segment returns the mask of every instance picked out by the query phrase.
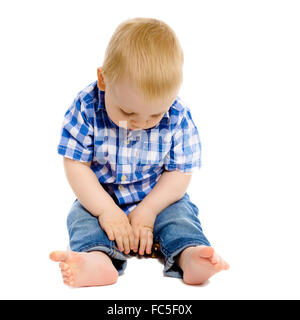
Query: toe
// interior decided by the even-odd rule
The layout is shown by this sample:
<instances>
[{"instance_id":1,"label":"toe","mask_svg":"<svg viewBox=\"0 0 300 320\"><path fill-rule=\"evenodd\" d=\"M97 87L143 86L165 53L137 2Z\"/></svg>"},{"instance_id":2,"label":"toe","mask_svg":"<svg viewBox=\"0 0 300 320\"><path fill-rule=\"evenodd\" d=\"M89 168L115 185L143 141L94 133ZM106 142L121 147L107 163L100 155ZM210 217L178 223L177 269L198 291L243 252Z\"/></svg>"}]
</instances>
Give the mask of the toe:
<instances>
[{"instance_id":1,"label":"toe","mask_svg":"<svg viewBox=\"0 0 300 320\"><path fill-rule=\"evenodd\" d=\"M65 261L67 258L67 252L65 251L54 251L50 253L49 258L53 261L57 262L61 261Z\"/></svg>"},{"instance_id":2,"label":"toe","mask_svg":"<svg viewBox=\"0 0 300 320\"><path fill-rule=\"evenodd\" d=\"M220 259L220 263L219 263L222 269L223 270L227 270L229 267L228 263L224 260L222 259Z\"/></svg>"},{"instance_id":3,"label":"toe","mask_svg":"<svg viewBox=\"0 0 300 320\"><path fill-rule=\"evenodd\" d=\"M69 286L70 284L69 280L64 280L66 279L63 280L64 284L65 284Z\"/></svg>"},{"instance_id":4,"label":"toe","mask_svg":"<svg viewBox=\"0 0 300 320\"><path fill-rule=\"evenodd\" d=\"M216 271L217 272L223 270L224 268L221 262L219 262L215 264L214 263L213 267Z\"/></svg>"},{"instance_id":5,"label":"toe","mask_svg":"<svg viewBox=\"0 0 300 320\"><path fill-rule=\"evenodd\" d=\"M62 274L62 277L64 281L69 281L70 279L69 280L70 277L64 274Z\"/></svg>"},{"instance_id":6,"label":"toe","mask_svg":"<svg viewBox=\"0 0 300 320\"><path fill-rule=\"evenodd\" d=\"M199 247L199 253L201 257L205 258L209 258L213 256L214 254L214 249L211 247L202 245L200 246Z\"/></svg>"},{"instance_id":7,"label":"toe","mask_svg":"<svg viewBox=\"0 0 300 320\"><path fill-rule=\"evenodd\" d=\"M224 269L227 270L231 267L230 266L225 260L224 262Z\"/></svg>"},{"instance_id":8,"label":"toe","mask_svg":"<svg viewBox=\"0 0 300 320\"><path fill-rule=\"evenodd\" d=\"M210 259L211 263L214 265L220 262L218 261L220 260L218 255L215 254L214 253Z\"/></svg>"},{"instance_id":9,"label":"toe","mask_svg":"<svg viewBox=\"0 0 300 320\"><path fill-rule=\"evenodd\" d=\"M72 276L72 274L70 270L66 271L63 271L61 272L63 277L68 277Z\"/></svg>"},{"instance_id":10,"label":"toe","mask_svg":"<svg viewBox=\"0 0 300 320\"><path fill-rule=\"evenodd\" d=\"M59 265L59 266L62 271L66 271L70 269L69 265L63 262L62 261Z\"/></svg>"},{"instance_id":11,"label":"toe","mask_svg":"<svg viewBox=\"0 0 300 320\"><path fill-rule=\"evenodd\" d=\"M74 286L74 278L72 277L64 277L63 279L63 283L69 286Z\"/></svg>"},{"instance_id":12,"label":"toe","mask_svg":"<svg viewBox=\"0 0 300 320\"><path fill-rule=\"evenodd\" d=\"M63 280L69 281L74 280L74 279L73 275L63 274L62 275Z\"/></svg>"},{"instance_id":13,"label":"toe","mask_svg":"<svg viewBox=\"0 0 300 320\"><path fill-rule=\"evenodd\" d=\"M69 270L64 271L65 275L67 276L71 276L73 274L71 269L67 269Z\"/></svg>"}]
</instances>

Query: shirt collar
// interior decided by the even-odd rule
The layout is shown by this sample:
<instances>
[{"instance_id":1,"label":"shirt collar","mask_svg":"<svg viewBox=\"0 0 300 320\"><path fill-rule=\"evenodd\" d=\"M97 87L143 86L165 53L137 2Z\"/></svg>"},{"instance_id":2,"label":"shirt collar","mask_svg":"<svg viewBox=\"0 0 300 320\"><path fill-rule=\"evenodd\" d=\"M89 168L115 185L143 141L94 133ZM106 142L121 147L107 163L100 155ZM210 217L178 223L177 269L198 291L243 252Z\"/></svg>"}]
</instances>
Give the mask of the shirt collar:
<instances>
[{"instance_id":1,"label":"shirt collar","mask_svg":"<svg viewBox=\"0 0 300 320\"><path fill-rule=\"evenodd\" d=\"M95 111L102 110L106 110L105 107L105 91L103 91L98 88L98 103L97 110ZM163 119L166 119L168 122L168 124L170 120L169 109L164 115L161 120L156 127L160 124Z\"/></svg>"},{"instance_id":2,"label":"shirt collar","mask_svg":"<svg viewBox=\"0 0 300 320\"><path fill-rule=\"evenodd\" d=\"M95 111L101 110L99 109L105 110L105 91L101 91L97 86L98 94L98 103L97 110Z\"/></svg>"}]
</instances>

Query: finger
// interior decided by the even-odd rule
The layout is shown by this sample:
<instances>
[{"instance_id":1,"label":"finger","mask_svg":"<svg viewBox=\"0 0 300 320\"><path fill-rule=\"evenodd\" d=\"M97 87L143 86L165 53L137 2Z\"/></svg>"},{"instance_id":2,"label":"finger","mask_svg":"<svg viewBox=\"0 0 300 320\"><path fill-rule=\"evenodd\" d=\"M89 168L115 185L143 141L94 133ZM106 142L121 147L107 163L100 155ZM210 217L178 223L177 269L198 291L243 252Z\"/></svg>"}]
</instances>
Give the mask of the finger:
<instances>
[{"instance_id":1,"label":"finger","mask_svg":"<svg viewBox=\"0 0 300 320\"><path fill-rule=\"evenodd\" d=\"M123 242L122 239L122 235L121 237L120 233L117 233L117 235L115 231L115 239L117 240L115 240L117 244L117 246L119 250L119 251L123 252L124 250Z\"/></svg>"},{"instance_id":2,"label":"finger","mask_svg":"<svg viewBox=\"0 0 300 320\"><path fill-rule=\"evenodd\" d=\"M153 233L149 230L148 229L147 239L146 252L147 254L151 254L152 247L153 241Z\"/></svg>"},{"instance_id":3,"label":"finger","mask_svg":"<svg viewBox=\"0 0 300 320\"><path fill-rule=\"evenodd\" d=\"M134 250L134 234L132 228L130 227L127 232L128 232L129 243L130 245L130 250Z\"/></svg>"},{"instance_id":4,"label":"finger","mask_svg":"<svg viewBox=\"0 0 300 320\"><path fill-rule=\"evenodd\" d=\"M137 252L138 251L139 243L139 230L135 230L134 233L134 252Z\"/></svg>"},{"instance_id":5,"label":"finger","mask_svg":"<svg viewBox=\"0 0 300 320\"><path fill-rule=\"evenodd\" d=\"M140 233L140 244L139 253L140 255L144 255L145 248L147 243L147 236L148 230L144 229L142 229Z\"/></svg>"},{"instance_id":6,"label":"finger","mask_svg":"<svg viewBox=\"0 0 300 320\"><path fill-rule=\"evenodd\" d=\"M109 240L112 241L116 240L115 239L113 231L111 227L105 227L104 231L105 231L107 235Z\"/></svg>"},{"instance_id":7,"label":"finger","mask_svg":"<svg viewBox=\"0 0 300 320\"><path fill-rule=\"evenodd\" d=\"M122 239L124 248L124 253L127 254L130 252L129 239L128 235L127 234L126 232L124 235L123 233L123 241Z\"/></svg>"}]
</instances>

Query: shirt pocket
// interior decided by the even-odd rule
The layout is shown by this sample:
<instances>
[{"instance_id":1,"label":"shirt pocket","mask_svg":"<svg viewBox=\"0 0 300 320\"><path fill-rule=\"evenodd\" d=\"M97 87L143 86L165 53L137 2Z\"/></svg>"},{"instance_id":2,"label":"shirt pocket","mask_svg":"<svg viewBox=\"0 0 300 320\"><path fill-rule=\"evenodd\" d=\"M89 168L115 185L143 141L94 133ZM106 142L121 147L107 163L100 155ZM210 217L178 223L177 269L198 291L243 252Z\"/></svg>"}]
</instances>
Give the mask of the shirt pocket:
<instances>
[{"instance_id":1,"label":"shirt pocket","mask_svg":"<svg viewBox=\"0 0 300 320\"><path fill-rule=\"evenodd\" d=\"M169 147L168 144L162 144L154 142L155 143L151 142L149 145L148 142L144 142L142 145L141 149L139 151L138 156L136 160L136 170L140 172L146 172L151 169L153 168L154 169L163 166L164 158L167 155Z\"/></svg>"}]
</instances>

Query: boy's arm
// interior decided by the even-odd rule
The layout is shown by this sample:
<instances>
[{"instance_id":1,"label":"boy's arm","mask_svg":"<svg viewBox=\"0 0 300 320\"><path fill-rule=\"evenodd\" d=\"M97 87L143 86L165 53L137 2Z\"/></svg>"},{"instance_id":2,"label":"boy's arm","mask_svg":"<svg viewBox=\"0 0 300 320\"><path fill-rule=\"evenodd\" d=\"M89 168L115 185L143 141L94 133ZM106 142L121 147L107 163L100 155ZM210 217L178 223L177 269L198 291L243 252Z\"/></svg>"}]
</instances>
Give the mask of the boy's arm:
<instances>
[{"instance_id":1,"label":"boy's arm","mask_svg":"<svg viewBox=\"0 0 300 320\"><path fill-rule=\"evenodd\" d=\"M81 162L71 159L64 157L63 160L65 172L68 181L74 193L80 202L93 216L98 217L104 212L112 209L116 204L110 196L100 184L97 177L90 167L91 162Z\"/></svg>"},{"instance_id":2,"label":"boy's arm","mask_svg":"<svg viewBox=\"0 0 300 320\"><path fill-rule=\"evenodd\" d=\"M97 177L90 167L91 162L81 162L64 157L64 166L67 179L72 189L79 201L93 216L97 217L100 225L111 241L116 241L119 250L123 251L127 254L133 249L134 239L133 232L127 216L117 205L99 182Z\"/></svg>"},{"instance_id":3,"label":"boy's arm","mask_svg":"<svg viewBox=\"0 0 300 320\"><path fill-rule=\"evenodd\" d=\"M156 184L149 194L140 202L136 208L137 210L145 212L145 213L151 211L151 213L157 215L166 208L183 197L191 180L192 172L188 172L186 173L174 170L175 171L164 171Z\"/></svg>"}]
</instances>

